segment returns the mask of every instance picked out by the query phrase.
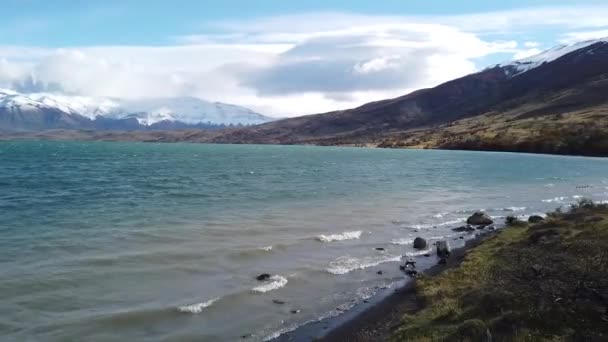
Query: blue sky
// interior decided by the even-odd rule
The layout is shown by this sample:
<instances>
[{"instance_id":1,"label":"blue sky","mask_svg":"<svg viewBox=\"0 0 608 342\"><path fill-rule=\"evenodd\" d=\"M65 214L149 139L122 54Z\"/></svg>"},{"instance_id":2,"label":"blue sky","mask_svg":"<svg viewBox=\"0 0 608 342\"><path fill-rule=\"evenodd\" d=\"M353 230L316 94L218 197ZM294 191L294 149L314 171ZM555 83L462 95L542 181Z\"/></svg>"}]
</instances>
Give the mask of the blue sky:
<instances>
[{"instance_id":1,"label":"blue sky","mask_svg":"<svg viewBox=\"0 0 608 342\"><path fill-rule=\"evenodd\" d=\"M400 95L419 88L432 86L500 62L529 56L555 45L608 35L608 4L604 1L524 1L499 1L309 0L305 1L243 0L206 1L184 0L163 1L109 0L102 1L56 0L4 0L1 5L5 14L0 22L0 88L34 83L33 91L60 90L67 93L88 96L138 97L193 96L248 106L272 115L290 116L351 107L370 101Z\"/></svg>"}]
</instances>

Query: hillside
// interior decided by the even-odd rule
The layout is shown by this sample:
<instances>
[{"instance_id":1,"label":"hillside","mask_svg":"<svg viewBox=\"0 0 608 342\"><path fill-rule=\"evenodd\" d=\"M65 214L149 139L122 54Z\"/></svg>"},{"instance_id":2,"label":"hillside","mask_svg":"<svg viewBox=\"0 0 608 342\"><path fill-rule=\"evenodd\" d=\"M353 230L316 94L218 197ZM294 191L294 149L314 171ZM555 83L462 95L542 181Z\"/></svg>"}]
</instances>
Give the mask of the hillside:
<instances>
[{"instance_id":1,"label":"hillside","mask_svg":"<svg viewBox=\"0 0 608 342\"><path fill-rule=\"evenodd\" d=\"M80 115L71 115L59 107L45 108L43 116L24 110L7 114L0 111L0 130L10 131L15 120L34 130L53 129L49 132L10 132L0 135L4 139L25 138L50 139L115 140L133 140L175 142L182 141L210 143L301 144L380 147L393 148L432 148L523 152L608 156L608 91L608 39L598 39L554 48L532 57L488 68L480 72L447 82L431 89L422 89L397 98L369 103L353 109L273 121L255 126L225 129L218 132L209 132L209 127L195 123L196 111L190 112L181 109L203 108L199 100L156 102L134 105L128 108L140 108L139 112L128 114L123 110L117 112L110 109L119 107L106 105L99 108L109 111L107 117L94 119ZM143 130L154 131L144 135L136 132L102 133L98 131ZM258 117L245 110L245 121ZM154 110L162 107L172 109L165 112ZM184 112L178 117L171 113Z\"/></svg>"},{"instance_id":2,"label":"hillside","mask_svg":"<svg viewBox=\"0 0 608 342\"><path fill-rule=\"evenodd\" d=\"M287 119L229 132L214 138L213 142L339 145L366 145L385 147L441 148L497 150L608 155L608 135L606 129L608 98L608 42L604 39L579 43L570 46L554 48L534 57L495 67L445 83L431 89L423 89L401 97L367 104L355 109Z\"/></svg>"}]
</instances>

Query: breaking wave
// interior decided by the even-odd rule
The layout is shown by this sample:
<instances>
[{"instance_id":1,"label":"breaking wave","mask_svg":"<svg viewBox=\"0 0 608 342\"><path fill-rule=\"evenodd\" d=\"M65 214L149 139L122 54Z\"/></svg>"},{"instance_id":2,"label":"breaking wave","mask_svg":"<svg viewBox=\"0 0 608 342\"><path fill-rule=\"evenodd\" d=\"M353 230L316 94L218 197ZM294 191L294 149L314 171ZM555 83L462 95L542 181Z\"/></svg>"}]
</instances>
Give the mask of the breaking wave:
<instances>
[{"instance_id":1,"label":"breaking wave","mask_svg":"<svg viewBox=\"0 0 608 342\"><path fill-rule=\"evenodd\" d=\"M408 245L413 243L414 242L414 238L401 238L399 239L393 239L389 242L392 244L395 245Z\"/></svg>"},{"instance_id":2,"label":"breaking wave","mask_svg":"<svg viewBox=\"0 0 608 342\"><path fill-rule=\"evenodd\" d=\"M362 233L362 231L352 231L348 232L344 232L339 234L325 235L320 235L316 236L317 241L326 242L341 241L346 240L359 239Z\"/></svg>"},{"instance_id":3,"label":"breaking wave","mask_svg":"<svg viewBox=\"0 0 608 342\"><path fill-rule=\"evenodd\" d=\"M200 313L205 309L209 307L221 298L218 297L208 301L179 307L178 308L179 311L185 313L199 314Z\"/></svg>"},{"instance_id":4,"label":"breaking wave","mask_svg":"<svg viewBox=\"0 0 608 342\"><path fill-rule=\"evenodd\" d=\"M258 293L264 293L277 289L284 287L288 282L288 280L284 277L279 275L275 275L271 277L270 277L269 281L263 284L253 288L252 291Z\"/></svg>"},{"instance_id":5,"label":"breaking wave","mask_svg":"<svg viewBox=\"0 0 608 342\"><path fill-rule=\"evenodd\" d=\"M365 269L366 268L373 267L384 263L393 262L397 262L401 261L402 257L400 256L377 256L375 257L356 258L348 257L341 257L334 261L330 262L330 267L326 270L332 274L339 275L346 274L352 271Z\"/></svg>"}]
</instances>

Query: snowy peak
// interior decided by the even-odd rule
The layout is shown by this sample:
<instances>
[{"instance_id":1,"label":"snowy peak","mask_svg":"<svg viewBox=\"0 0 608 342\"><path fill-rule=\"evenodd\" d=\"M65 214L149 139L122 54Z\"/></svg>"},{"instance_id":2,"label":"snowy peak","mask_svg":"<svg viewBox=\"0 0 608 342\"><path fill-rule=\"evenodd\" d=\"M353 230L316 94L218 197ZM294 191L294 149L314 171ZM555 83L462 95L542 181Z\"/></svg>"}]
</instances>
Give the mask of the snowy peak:
<instances>
[{"instance_id":1,"label":"snowy peak","mask_svg":"<svg viewBox=\"0 0 608 342\"><path fill-rule=\"evenodd\" d=\"M503 64L499 64L498 66L504 68L508 77L514 77L545 64L553 61L570 53L593 45L599 43L608 44L608 37L605 38L583 41L567 45L560 45L547 50L533 56Z\"/></svg>"},{"instance_id":2,"label":"snowy peak","mask_svg":"<svg viewBox=\"0 0 608 342\"><path fill-rule=\"evenodd\" d=\"M142 126L149 126L164 122L170 122L182 125L243 125L247 126L260 124L274 120L273 119L257 113L247 108L229 104L208 102L194 97L188 97L132 100L100 97L101 98L43 93L22 94L11 90L0 89L0 108L10 112L35 111L56 111L71 115L83 117L93 121L100 118L113 120L134 119Z\"/></svg>"}]
</instances>

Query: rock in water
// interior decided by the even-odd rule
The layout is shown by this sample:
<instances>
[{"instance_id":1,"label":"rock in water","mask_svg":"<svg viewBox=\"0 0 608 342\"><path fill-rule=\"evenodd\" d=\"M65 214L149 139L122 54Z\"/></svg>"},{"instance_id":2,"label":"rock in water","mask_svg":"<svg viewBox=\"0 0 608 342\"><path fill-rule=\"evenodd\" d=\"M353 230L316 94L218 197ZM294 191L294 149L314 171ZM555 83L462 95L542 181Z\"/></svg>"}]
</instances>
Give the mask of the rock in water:
<instances>
[{"instance_id":1,"label":"rock in water","mask_svg":"<svg viewBox=\"0 0 608 342\"><path fill-rule=\"evenodd\" d=\"M467 219L467 223L472 225L483 226L489 225L493 224L493 220L486 214L482 212L476 212L471 216Z\"/></svg>"},{"instance_id":2,"label":"rock in water","mask_svg":"<svg viewBox=\"0 0 608 342\"><path fill-rule=\"evenodd\" d=\"M446 258L450 256L451 250L451 246L450 246L448 241L444 240L437 242L437 246L436 248L438 257L442 258Z\"/></svg>"},{"instance_id":3,"label":"rock in water","mask_svg":"<svg viewBox=\"0 0 608 342\"><path fill-rule=\"evenodd\" d=\"M426 240L420 237L418 237L414 240L413 245L413 247L416 249L426 249L428 244Z\"/></svg>"},{"instance_id":4,"label":"rock in water","mask_svg":"<svg viewBox=\"0 0 608 342\"><path fill-rule=\"evenodd\" d=\"M544 218L541 216L537 215L533 215L529 217L528 222L531 223L536 224L534 223L539 223L544 221Z\"/></svg>"},{"instance_id":5,"label":"rock in water","mask_svg":"<svg viewBox=\"0 0 608 342\"><path fill-rule=\"evenodd\" d=\"M265 273L263 274L262 274L256 277L257 280L260 281L266 281L270 279L271 275L266 273Z\"/></svg>"}]
</instances>

